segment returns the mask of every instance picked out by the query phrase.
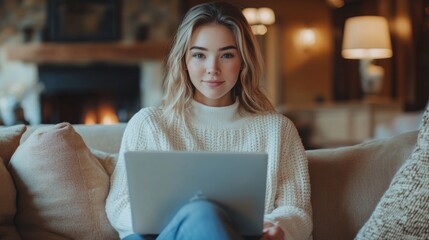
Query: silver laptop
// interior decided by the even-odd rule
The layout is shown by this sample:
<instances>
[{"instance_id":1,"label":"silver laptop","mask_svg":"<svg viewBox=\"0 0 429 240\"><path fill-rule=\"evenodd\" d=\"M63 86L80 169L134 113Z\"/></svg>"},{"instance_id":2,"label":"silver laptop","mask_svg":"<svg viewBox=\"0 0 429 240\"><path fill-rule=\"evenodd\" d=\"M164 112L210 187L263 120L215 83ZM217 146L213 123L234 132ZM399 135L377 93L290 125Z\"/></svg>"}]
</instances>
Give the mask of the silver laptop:
<instances>
[{"instance_id":1,"label":"silver laptop","mask_svg":"<svg viewBox=\"0 0 429 240\"><path fill-rule=\"evenodd\" d=\"M145 151L125 152L125 158L133 226L134 232L142 234L159 234L167 225L181 207L196 198L204 198L219 204L230 216L236 230L244 236L258 236L262 234L266 186L267 162L268 157L266 153L225 153L203 152L187 152L173 151L167 152Z\"/></svg>"}]
</instances>

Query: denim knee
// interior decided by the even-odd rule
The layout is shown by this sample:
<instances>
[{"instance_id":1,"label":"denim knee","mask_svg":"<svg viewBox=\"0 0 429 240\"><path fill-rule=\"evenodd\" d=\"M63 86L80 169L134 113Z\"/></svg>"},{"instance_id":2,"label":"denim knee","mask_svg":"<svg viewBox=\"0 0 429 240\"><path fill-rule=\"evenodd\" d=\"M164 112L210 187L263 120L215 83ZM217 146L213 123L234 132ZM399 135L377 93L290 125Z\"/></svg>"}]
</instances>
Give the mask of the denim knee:
<instances>
[{"instance_id":1,"label":"denim knee","mask_svg":"<svg viewBox=\"0 0 429 240\"><path fill-rule=\"evenodd\" d=\"M223 209L215 203L212 202L207 200L197 200L195 201L189 202L189 203L185 205L180 209L179 214L194 218L205 218L208 216L216 216L221 219L224 220L229 220L228 216L224 209Z\"/></svg>"}]
</instances>

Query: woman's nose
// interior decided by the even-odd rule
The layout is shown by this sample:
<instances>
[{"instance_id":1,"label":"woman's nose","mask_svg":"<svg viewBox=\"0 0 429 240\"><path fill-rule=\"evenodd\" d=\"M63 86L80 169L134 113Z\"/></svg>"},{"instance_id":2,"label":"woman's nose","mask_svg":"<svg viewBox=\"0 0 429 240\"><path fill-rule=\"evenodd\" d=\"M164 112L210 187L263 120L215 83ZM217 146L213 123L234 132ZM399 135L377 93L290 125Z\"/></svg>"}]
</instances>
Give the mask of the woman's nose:
<instances>
[{"instance_id":1,"label":"woman's nose","mask_svg":"<svg viewBox=\"0 0 429 240\"><path fill-rule=\"evenodd\" d=\"M219 71L215 69L211 69L207 70L207 73L210 75L215 75L219 74Z\"/></svg>"},{"instance_id":2,"label":"woman's nose","mask_svg":"<svg viewBox=\"0 0 429 240\"><path fill-rule=\"evenodd\" d=\"M219 74L220 70L219 71L218 63L216 59L212 59L207 62L206 70L209 75L218 74Z\"/></svg>"}]
</instances>

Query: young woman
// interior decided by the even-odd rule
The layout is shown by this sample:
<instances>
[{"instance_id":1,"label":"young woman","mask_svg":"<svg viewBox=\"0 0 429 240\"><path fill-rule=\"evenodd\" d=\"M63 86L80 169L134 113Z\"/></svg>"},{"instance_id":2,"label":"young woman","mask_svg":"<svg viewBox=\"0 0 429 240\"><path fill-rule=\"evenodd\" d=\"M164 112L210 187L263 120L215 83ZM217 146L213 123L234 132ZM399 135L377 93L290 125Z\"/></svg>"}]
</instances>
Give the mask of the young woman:
<instances>
[{"instance_id":1,"label":"young woman","mask_svg":"<svg viewBox=\"0 0 429 240\"><path fill-rule=\"evenodd\" d=\"M165 81L165 94L162 106L142 109L129 122L125 131L117 165L111 179L111 189L107 200L106 209L110 221L122 238L133 239L142 239L146 237L132 233L131 214L123 155L125 151L138 150L162 150L242 152L268 152L268 174L263 239L307 239L311 237L312 225L309 181L307 159L296 129L290 120L274 111L269 101L259 88L259 82L262 76L262 61L257 43L246 20L238 8L227 3L213 2L195 6L186 14L179 28L167 62L167 73ZM241 238L231 227L225 214L219 207L208 201L199 201L184 206L157 239L237 239Z\"/></svg>"}]
</instances>

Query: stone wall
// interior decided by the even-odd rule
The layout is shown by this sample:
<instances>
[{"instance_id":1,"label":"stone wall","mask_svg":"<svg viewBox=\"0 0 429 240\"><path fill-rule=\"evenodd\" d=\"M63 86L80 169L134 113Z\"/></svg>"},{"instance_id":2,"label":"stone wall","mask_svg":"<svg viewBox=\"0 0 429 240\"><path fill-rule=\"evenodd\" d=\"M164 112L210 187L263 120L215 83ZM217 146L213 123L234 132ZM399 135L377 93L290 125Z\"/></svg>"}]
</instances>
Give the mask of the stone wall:
<instances>
[{"instance_id":1,"label":"stone wall","mask_svg":"<svg viewBox=\"0 0 429 240\"><path fill-rule=\"evenodd\" d=\"M181 16L181 3L177 0L119 0L121 4L121 41L130 42L144 40L166 40L174 34ZM7 43L42 42L46 33L47 6L48 0L2 0L0 3L0 45Z\"/></svg>"}]
</instances>

